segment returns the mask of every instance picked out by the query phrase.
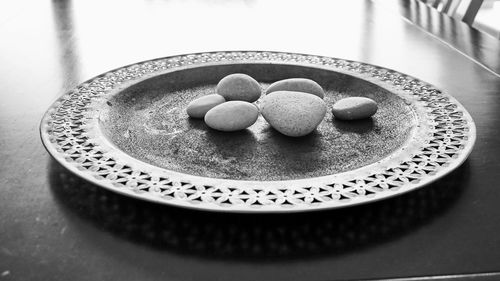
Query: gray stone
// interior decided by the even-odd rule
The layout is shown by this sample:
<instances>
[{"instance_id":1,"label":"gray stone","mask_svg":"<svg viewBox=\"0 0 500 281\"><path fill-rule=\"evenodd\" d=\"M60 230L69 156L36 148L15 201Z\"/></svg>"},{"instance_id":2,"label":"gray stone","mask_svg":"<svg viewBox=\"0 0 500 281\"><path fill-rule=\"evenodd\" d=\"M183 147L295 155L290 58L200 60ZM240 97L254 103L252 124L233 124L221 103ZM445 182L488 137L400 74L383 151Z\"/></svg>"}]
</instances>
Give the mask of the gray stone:
<instances>
[{"instance_id":1,"label":"gray stone","mask_svg":"<svg viewBox=\"0 0 500 281\"><path fill-rule=\"evenodd\" d=\"M239 100L243 101L252 102L256 101L260 98L262 90L260 84L254 79L248 75L239 73L235 73L227 76L220 80L217 86L216 91L219 95L223 96L227 101L235 100Z\"/></svg>"},{"instance_id":2,"label":"gray stone","mask_svg":"<svg viewBox=\"0 0 500 281\"><path fill-rule=\"evenodd\" d=\"M356 120L368 118L372 116L377 112L378 108L377 103L373 100L369 98L363 97L350 97L339 100L335 103L332 108L332 112L335 117L340 120Z\"/></svg>"},{"instance_id":3,"label":"gray stone","mask_svg":"<svg viewBox=\"0 0 500 281\"><path fill-rule=\"evenodd\" d=\"M278 91L293 91L309 93L317 96L323 99L325 94L323 88L316 82L312 80L304 78L289 78L291 79L286 79L278 81L272 84L267 88L266 93L267 94Z\"/></svg>"},{"instance_id":4,"label":"gray stone","mask_svg":"<svg viewBox=\"0 0 500 281\"><path fill-rule=\"evenodd\" d=\"M225 102L226 100L221 95L215 94L209 94L196 99L190 102L187 107L186 111L189 116L193 118L204 118L205 114L211 109L216 106Z\"/></svg>"},{"instance_id":5,"label":"gray stone","mask_svg":"<svg viewBox=\"0 0 500 281\"><path fill-rule=\"evenodd\" d=\"M282 134L293 137L298 137L306 135L314 131L324 118L326 113L327 107L323 99L308 93L289 91L278 91L266 96L262 99L261 106L261 111L263 116L271 126Z\"/></svg>"},{"instance_id":6,"label":"gray stone","mask_svg":"<svg viewBox=\"0 0 500 281\"><path fill-rule=\"evenodd\" d=\"M207 112L204 119L206 124L213 129L221 131L238 131L247 128L255 123L258 117L259 113L258 107L251 103L243 101L229 101L214 107Z\"/></svg>"}]
</instances>

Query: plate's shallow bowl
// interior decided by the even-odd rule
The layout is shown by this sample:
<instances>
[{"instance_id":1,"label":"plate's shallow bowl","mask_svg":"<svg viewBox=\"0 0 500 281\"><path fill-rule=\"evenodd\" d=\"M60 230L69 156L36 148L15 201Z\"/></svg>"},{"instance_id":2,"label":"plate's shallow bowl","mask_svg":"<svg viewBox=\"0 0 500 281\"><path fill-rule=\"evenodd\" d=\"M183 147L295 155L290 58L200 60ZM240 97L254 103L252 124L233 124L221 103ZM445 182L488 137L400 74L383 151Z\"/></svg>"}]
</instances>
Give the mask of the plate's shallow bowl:
<instances>
[{"instance_id":1,"label":"plate's shallow bowl","mask_svg":"<svg viewBox=\"0 0 500 281\"><path fill-rule=\"evenodd\" d=\"M378 161L388 156L411 140L413 130L419 125L416 109L402 98L376 85L355 77L328 70L291 65L233 63L228 65L215 65L181 70L152 77L110 94L100 109L100 128L105 136L117 147L135 158L159 167L192 175L215 178L262 181L279 180L289 180L325 176L359 168ZM368 96L378 102L380 110L373 118L356 122L344 122L335 120L329 111L325 119L314 133L302 138L287 137L277 132L260 116L256 124L243 131L227 133L212 130L205 125L203 120L188 118L185 110L189 102L203 95L215 93L216 83L228 73L248 73L259 81L270 82L289 77L309 77L319 82L326 90L325 102L330 105L340 98L348 96Z\"/></svg>"},{"instance_id":2,"label":"plate's shallow bowl","mask_svg":"<svg viewBox=\"0 0 500 281\"><path fill-rule=\"evenodd\" d=\"M422 186L442 176L460 165L471 151L475 137L475 127L470 115L455 99L412 77L371 65L331 58L295 54L264 52L220 52L188 55L149 61L111 71L88 81L62 97L48 110L41 124L42 139L49 152L62 164L79 175L106 188L142 199L180 206L223 211L262 212L302 211L353 205L393 196ZM325 100L330 107L337 99L350 96L367 96L378 102L379 110L371 119L352 122L338 121L329 113L313 134L299 138L286 137L271 128L262 117L248 129L239 132L225 133L209 129L202 120L190 119L185 112L186 105L197 97L215 92L215 86L222 77L232 73L245 73L251 75L264 87L277 80L294 77L310 78L322 85L326 92Z\"/></svg>"}]
</instances>

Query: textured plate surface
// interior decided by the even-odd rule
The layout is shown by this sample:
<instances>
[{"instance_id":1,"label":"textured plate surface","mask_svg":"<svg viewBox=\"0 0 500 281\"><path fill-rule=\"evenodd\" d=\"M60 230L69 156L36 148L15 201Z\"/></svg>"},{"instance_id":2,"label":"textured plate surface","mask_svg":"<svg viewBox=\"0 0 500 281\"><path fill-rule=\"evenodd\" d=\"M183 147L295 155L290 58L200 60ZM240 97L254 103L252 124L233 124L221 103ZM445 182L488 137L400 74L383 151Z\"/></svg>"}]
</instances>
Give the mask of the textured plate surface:
<instances>
[{"instance_id":1,"label":"textured plate surface","mask_svg":"<svg viewBox=\"0 0 500 281\"><path fill-rule=\"evenodd\" d=\"M41 124L41 134L44 144L53 157L70 170L88 180L108 189L141 199L186 207L235 212L284 212L343 207L378 200L413 190L441 177L460 165L471 151L475 138L475 126L469 114L454 98L415 78L384 68L340 59L307 55L271 52L213 52L178 56L143 62L108 72L82 84L56 101L46 113ZM330 107L338 99L350 96L366 96L378 101L379 111L371 119L354 122L337 122L330 112L314 133L301 138L285 137L270 127L261 117L249 129L231 134L211 130L201 121L188 118L185 112L186 105L197 96L214 93L217 82L226 75L237 72L250 74L264 87L277 80L293 77L311 78L323 86L327 93L325 100Z\"/></svg>"}]
</instances>

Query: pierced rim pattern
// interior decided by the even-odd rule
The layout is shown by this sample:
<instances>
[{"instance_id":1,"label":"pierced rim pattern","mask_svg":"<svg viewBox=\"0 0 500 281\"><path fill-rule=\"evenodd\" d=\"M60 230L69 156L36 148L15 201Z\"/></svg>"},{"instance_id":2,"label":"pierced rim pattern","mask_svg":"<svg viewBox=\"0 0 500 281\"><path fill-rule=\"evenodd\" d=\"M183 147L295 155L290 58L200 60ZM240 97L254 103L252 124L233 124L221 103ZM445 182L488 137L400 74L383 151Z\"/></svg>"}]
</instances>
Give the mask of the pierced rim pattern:
<instances>
[{"instance_id":1,"label":"pierced rim pattern","mask_svg":"<svg viewBox=\"0 0 500 281\"><path fill-rule=\"evenodd\" d=\"M60 97L48 110L42 120L40 128L42 140L49 153L66 168L87 180L108 189L136 198L185 207L217 211L240 212L287 212L344 207L378 200L398 195L423 186L445 175L460 165L471 152L476 136L474 121L463 106L451 96L415 78L384 68L363 63L328 57L290 53L237 51L190 54L147 61L124 67L105 73L86 82ZM321 68L356 76L388 89L411 103L418 109L421 126L409 145L378 162L353 171L317 178L282 181L245 181L214 179L183 174L153 166L135 159L116 148L103 137L98 127L96 109L113 91L155 75L203 65L232 63L274 63L300 65Z\"/></svg>"}]
</instances>

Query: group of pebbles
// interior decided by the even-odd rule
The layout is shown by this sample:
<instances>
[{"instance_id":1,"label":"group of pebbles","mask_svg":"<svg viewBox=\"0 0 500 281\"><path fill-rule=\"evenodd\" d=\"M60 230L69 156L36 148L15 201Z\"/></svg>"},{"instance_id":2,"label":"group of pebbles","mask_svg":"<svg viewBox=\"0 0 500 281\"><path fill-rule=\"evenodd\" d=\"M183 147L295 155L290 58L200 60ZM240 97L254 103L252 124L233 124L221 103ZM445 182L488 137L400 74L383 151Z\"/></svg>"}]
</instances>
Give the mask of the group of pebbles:
<instances>
[{"instance_id":1,"label":"group of pebbles","mask_svg":"<svg viewBox=\"0 0 500 281\"><path fill-rule=\"evenodd\" d=\"M190 102L186 110L188 115L192 118L204 118L205 122L210 128L221 131L238 131L249 127L255 123L260 113L271 126L282 134L293 137L305 136L315 130L325 117L327 110L327 105L324 100L325 93L322 87L313 80L302 78L294 78L277 81L267 88L258 106L254 103L261 98L262 92L260 84L249 75L237 73L226 76L220 80L216 88L216 94L208 94ZM375 114L378 108L377 103L371 99L363 97L349 97L340 100L333 104L332 112L336 119L349 121L368 118Z\"/></svg>"}]
</instances>

